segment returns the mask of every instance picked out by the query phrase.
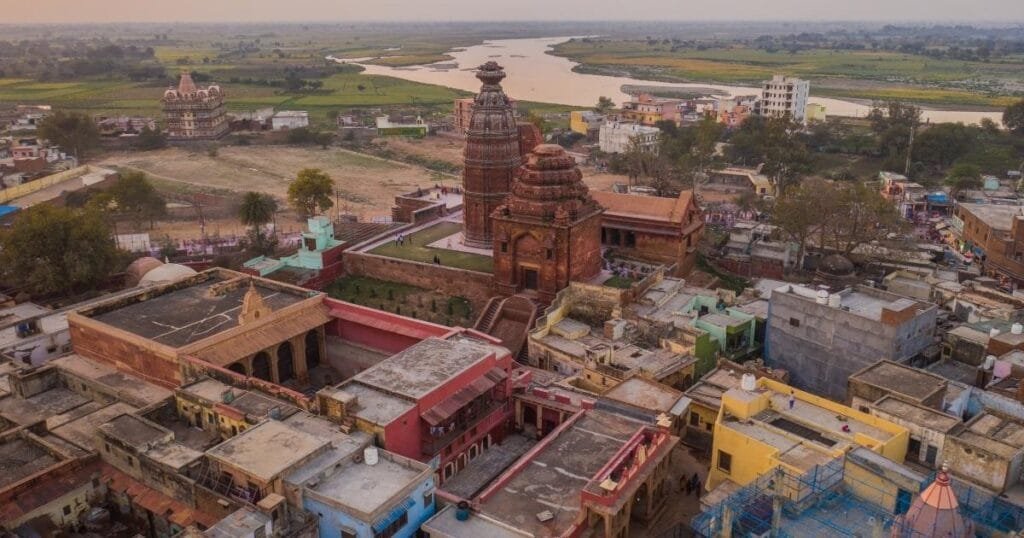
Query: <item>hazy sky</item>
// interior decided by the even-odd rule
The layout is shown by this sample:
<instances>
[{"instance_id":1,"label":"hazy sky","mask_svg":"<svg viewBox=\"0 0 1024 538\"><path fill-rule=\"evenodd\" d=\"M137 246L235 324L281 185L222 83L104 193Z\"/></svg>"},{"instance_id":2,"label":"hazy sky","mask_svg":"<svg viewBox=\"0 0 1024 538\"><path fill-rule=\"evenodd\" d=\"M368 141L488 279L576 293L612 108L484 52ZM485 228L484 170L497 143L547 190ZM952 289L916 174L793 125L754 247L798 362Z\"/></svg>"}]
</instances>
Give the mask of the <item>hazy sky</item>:
<instances>
[{"instance_id":1,"label":"hazy sky","mask_svg":"<svg viewBox=\"0 0 1024 538\"><path fill-rule=\"evenodd\" d=\"M871 20L875 21L920 20L1013 22L1024 21L1024 0L727 0L723 2L688 0L488 0L19 0L3 0L0 22L105 22L138 21L170 22L175 21L316 21L515 20L774 20Z\"/></svg>"}]
</instances>

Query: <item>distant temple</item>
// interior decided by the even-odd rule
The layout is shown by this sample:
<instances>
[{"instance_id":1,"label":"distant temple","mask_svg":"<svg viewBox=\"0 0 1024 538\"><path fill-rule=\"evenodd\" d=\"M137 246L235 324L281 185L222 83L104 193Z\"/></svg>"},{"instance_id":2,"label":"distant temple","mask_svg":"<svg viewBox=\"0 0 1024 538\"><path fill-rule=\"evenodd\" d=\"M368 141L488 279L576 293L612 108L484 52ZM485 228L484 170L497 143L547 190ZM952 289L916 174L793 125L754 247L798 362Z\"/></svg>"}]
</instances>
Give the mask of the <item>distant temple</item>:
<instances>
[{"instance_id":1,"label":"distant temple","mask_svg":"<svg viewBox=\"0 0 1024 538\"><path fill-rule=\"evenodd\" d=\"M166 134L169 140L212 140L222 138L229 130L224 104L224 92L219 86L213 85L198 89L188 72L183 72L177 89L171 88L166 91L161 99L166 122Z\"/></svg>"}]
</instances>

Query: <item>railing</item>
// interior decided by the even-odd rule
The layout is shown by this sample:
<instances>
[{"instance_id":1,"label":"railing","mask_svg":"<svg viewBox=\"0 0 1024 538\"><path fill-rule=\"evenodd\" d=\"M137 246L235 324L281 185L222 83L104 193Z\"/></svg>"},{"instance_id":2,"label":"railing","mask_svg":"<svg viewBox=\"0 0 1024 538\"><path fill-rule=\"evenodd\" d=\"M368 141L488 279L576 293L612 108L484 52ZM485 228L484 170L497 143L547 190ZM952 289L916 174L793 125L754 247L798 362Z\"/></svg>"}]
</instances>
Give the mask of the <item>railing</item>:
<instances>
[{"instance_id":1,"label":"railing","mask_svg":"<svg viewBox=\"0 0 1024 538\"><path fill-rule=\"evenodd\" d=\"M485 431L502 420L502 413L498 411L507 411L509 407L509 402L497 402L482 412L473 419L466 421L461 425L457 425L451 432L438 437L431 437L423 443L421 451L423 455L433 456L461 436L467 434L476 426L479 434Z\"/></svg>"}]
</instances>

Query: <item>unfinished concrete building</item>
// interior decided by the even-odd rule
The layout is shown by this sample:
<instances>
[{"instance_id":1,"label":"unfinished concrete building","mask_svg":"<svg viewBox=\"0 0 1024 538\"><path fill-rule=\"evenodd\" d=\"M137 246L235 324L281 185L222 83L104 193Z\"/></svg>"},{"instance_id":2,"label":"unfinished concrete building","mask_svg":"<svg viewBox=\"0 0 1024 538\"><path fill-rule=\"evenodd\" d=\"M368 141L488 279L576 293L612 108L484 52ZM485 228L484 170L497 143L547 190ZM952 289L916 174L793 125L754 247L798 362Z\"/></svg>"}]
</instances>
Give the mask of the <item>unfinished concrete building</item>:
<instances>
[{"instance_id":1,"label":"unfinished concrete building","mask_svg":"<svg viewBox=\"0 0 1024 538\"><path fill-rule=\"evenodd\" d=\"M788 370L794 386L841 401L845 399L848 378L851 374L882 359L906 362L934 344L937 306L871 288L857 286L834 293L795 285L785 285L771 292L765 358L769 366Z\"/></svg>"}]
</instances>

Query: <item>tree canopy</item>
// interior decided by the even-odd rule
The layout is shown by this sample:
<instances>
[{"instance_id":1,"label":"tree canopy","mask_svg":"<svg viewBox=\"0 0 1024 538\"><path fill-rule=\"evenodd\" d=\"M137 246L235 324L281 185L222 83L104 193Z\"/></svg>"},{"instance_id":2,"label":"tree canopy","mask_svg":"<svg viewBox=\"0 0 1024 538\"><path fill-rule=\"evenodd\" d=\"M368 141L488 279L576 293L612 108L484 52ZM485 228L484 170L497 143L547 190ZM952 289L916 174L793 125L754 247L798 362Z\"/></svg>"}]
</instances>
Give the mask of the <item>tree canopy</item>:
<instances>
[{"instance_id":1,"label":"tree canopy","mask_svg":"<svg viewBox=\"0 0 1024 538\"><path fill-rule=\"evenodd\" d=\"M0 230L0 275L5 281L35 294L70 293L90 289L102 284L120 267L122 259L113 239L109 224L100 212L92 209L78 210L42 204L20 212L10 229Z\"/></svg>"},{"instance_id":2,"label":"tree canopy","mask_svg":"<svg viewBox=\"0 0 1024 538\"><path fill-rule=\"evenodd\" d=\"M604 114L615 108L615 104L611 98L604 96L600 96L594 108L595 111Z\"/></svg>"},{"instance_id":3,"label":"tree canopy","mask_svg":"<svg viewBox=\"0 0 1024 538\"><path fill-rule=\"evenodd\" d=\"M319 169L307 168L300 171L294 181L288 187L288 199L291 205L304 217L310 217L333 207L332 195L334 190L334 183L330 176Z\"/></svg>"},{"instance_id":4,"label":"tree canopy","mask_svg":"<svg viewBox=\"0 0 1024 538\"><path fill-rule=\"evenodd\" d=\"M272 221L278 209L278 205L276 199L272 196L268 194L250 191L245 194L239 207L238 215L239 219L244 225L254 227L260 227Z\"/></svg>"},{"instance_id":5,"label":"tree canopy","mask_svg":"<svg viewBox=\"0 0 1024 538\"><path fill-rule=\"evenodd\" d=\"M146 220L150 221L151 227L154 220L166 214L166 203L164 199L156 190L144 173L136 171L122 172L118 180L113 186L110 191L119 213L129 216L138 224Z\"/></svg>"},{"instance_id":6,"label":"tree canopy","mask_svg":"<svg viewBox=\"0 0 1024 538\"><path fill-rule=\"evenodd\" d=\"M1016 134L1024 135L1024 99L1021 100L1008 106L1003 113L1003 124L1012 132Z\"/></svg>"},{"instance_id":7,"label":"tree canopy","mask_svg":"<svg viewBox=\"0 0 1024 538\"><path fill-rule=\"evenodd\" d=\"M38 126L38 132L39 136L69 152L79 159L83 158L87 153L98 145L100 136L99 131L92 119L88 115L59 110L43 119Z\"/></svg>"}]
</instances>

